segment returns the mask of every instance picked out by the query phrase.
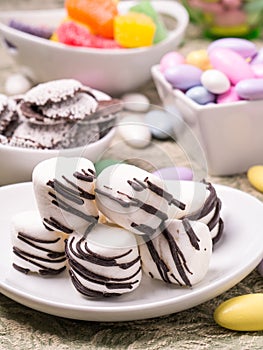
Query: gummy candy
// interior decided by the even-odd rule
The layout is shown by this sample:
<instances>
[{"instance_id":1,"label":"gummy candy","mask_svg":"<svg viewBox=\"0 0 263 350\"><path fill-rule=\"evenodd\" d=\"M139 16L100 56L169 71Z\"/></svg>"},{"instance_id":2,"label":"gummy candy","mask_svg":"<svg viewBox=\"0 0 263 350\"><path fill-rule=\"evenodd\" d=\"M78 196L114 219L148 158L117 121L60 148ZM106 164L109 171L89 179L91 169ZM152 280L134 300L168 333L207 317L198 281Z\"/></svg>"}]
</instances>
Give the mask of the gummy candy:
<instances>
[{"instance_id":1,"label":"gummy candy","mask_svg":"<svg viewBox=\"0 0 263 350\"><path fill-rule=\"evenodd\" d=\"M73 19L80 22L84 23L91 27L95 34L100 35L106 38L113 38L113 27L114 17L118 14L117 5L116 1L112 0L84 0L65 0L65 7L69 16Z\"/></svg>"},{"instance_id":2,"label":"gummy candy","mask_svg":"<svg viewBox=\"0 0 263 350\"><path fill-rule=\"evenodd\" d=\"M156 26L152 19L144 14L140 13L130 12L123 15L119 15L115 17L114 22L114 37L117 43L124 47L129 48L133 48L146 46L150 46L153 44L153 40L156 28Z\"/></svg>"},{"instance_id":3,"label":"gummy candy","mask_svg":"<svg viewBox=\"0 0 263 350\"><path fill-rule=\"evenodd\" d=\"M158 14L152 5L150 1L140 1L139 3L135 5L130 8L130 11L134 12L143 13L148 16L151 17L154 22L156 26L156 29L153 41L154 43L155 44L165 39L168 35L167 30L163 22Z\"/></svg>"},{"instance_id":4,"label":"gummy candy","mask_svg":"<svg viewBox=\"0 0 263 350\"><path fill-rule=\"evenodd\" d=\"M35 26L31 25L12 19L11 21L10 19L9 25L10 27L29 34L40 37L45 39L49 39L51 36L53 31L54 30L45 26Z\"/></svg>"},{"instance_id":5,"label":"gummy candy","mask_svg":"<svg viewBox=\"0 0 263 350\"><path fill-rule=\"evenodd\" d=\"M112 39L102 38L104 37L97 36L91 33L85 28L72 21L68 22L64 22L57 28L56 35L59 42L70 45L75 46L89 47L98 48L110 49L115 48L120 48L116 41Z\"/></svg>"},{"instance_id":6,"label":"gummy candy","mask_svg":"<svg viewBox=\"0 0 263 350\"><path fill-rule=\"evenodd\" d=\"M70 22L74 22L79 25L85 28L91 33L92 33L92 31L90 27L83 23L81 23L75 20L74 21L68 16L64 18L61 22L58 28L60 28L60 27L63 23ZM53 33L51 37L50 38L51 41L59 42L60 41L57 34L57 28Z\"/></svg>"}]
</instances>

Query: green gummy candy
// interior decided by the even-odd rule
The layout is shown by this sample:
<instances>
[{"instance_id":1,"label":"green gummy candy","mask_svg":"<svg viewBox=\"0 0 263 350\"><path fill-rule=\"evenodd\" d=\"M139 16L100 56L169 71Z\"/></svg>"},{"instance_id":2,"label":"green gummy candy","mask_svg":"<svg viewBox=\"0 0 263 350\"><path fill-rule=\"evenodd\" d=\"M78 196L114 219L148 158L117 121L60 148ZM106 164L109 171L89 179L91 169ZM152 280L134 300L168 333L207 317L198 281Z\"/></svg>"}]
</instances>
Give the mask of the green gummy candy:
<instances>
[{"instance_id":1,"label":"green gummy candy","mask_svg":"<svg viewBox=\"0 0 263 350\"><path fill-rule=\"evenodd\" d=\"M156 29L154 38L153 42L155 44L163 40L167 37L168 33L166 28L162 20L150 2L151 1L140 1L139 3L131 7L129 11L140 13L142 13L151 17L154 22L156 26Z\"/></svg>"}]
</instances>

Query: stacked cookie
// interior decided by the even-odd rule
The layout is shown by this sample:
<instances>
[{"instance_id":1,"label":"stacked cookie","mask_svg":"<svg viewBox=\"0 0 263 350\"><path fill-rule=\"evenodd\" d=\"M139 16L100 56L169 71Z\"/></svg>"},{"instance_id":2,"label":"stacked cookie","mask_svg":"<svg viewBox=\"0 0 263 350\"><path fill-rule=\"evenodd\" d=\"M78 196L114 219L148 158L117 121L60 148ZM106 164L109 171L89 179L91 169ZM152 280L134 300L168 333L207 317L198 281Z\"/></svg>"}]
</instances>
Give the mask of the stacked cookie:
<instances>
[{"instance_id":1,"label":"stacked cookie","mask_svg":"<svg viewBox=\"0 0 263 350\"><path fill-rule=\"evenodd\" d=\"M91 89L83 85L79 81L72 79L61 79L37 85L24 94L15 98L9 98L4 95L0 95L0 143L19 147L43 149L62 149L82 146L96 141L105 134L103 133L114 125L115 115L122 107L121 101L114 99L98 100Z\"/></svg>"},{"instance_id":2,"label":"stacked cookie","mask_svg":"<svg viewBox=\"0 0 263 350\"><path fill-rule=\"evenodd\" d=\"M212 252L214 234L219 235L224 227L220 215L220 200L211 184L190 182L181 186L181 193L175 195L166 188L166 184L158 177L132 165L120 164L107 167L96 177L94 165L89 160L82 158L69 158L57 157L38 163L33 172L33 187L43 228L33 230L31 220L26 220L28 229L23 221L23 232L16 216L13 225L13 246L16 259L13 266L19 271L26 272L48 273L49 269L48 261L43 260L42 247L38 242L38 237L46 230L45 242L56 236L65 240L64 254L66 258L64 262L68 267L71 280L77 291L88 297L115 296L130 292L137 288L140 284L143 272L152 278L182 286L190 287L202 280L207 273ZM199 202L193 204L194 193L190 194L195 185L203 194L203 200L198 194ZM28 236L27 241L21 247L21 236ZM41 260L41 271L35 268L37 260ZM20 254L18 261L16 252L19 248ZM31 250L30 259L26 254ZM56 264L56 254L52 255ZM34 241L34 250L30 247Z\"/></svg>"}]
</instances>

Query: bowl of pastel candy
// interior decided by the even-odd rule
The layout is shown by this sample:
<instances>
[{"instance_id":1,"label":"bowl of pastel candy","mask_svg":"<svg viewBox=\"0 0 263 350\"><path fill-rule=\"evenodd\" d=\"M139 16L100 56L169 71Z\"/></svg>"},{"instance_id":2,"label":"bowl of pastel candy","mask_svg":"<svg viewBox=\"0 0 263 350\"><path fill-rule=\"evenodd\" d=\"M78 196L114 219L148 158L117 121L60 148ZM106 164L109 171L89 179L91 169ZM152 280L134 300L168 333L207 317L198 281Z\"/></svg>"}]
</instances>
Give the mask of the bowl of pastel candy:
<instances>
[{"instance_id":1,"label":"bowl of pastel candy","mask_svg":"<svg viewBox=\"0 0 263 350\"><path fill-rule=\"evenodd\" d=\"M151 77L151 66L158 63L162 56L179 45L183 38L188 22L188 12L181 4L173 1L124 1L104 0L96 1L96 7L93 0L66 0L64 8L56 10L36 11L2 12L0 16L0 30L4 46L19 65L22 72L35 83L43 82L56 79L69 78L77 79L84 84L112 95L117 95L134 90L147 82Z\"/></svg>"},{"instance_id":2,"label":"bowl of pastel candy","mask_svg":"<svg viewBox=\"0 0 263 350\"><path fill-rule=\"evenodd\" d=\"M176 108L186 126L191 128L204 150L206 156L209 173L215 175L228 175L246 172L250 166L263 163L263 140L262 136L263 120L262 116L263 100L263 51L255 46L253 42L242 38L221 38L210 43L206 48L190 52L185 56L175 51L165 54L162 58L159 65L152 66L152 74L159 94L166 108Z\"/></svg>"},{"instance_id":3,"label":"bowl of pastel candy","mask_svg":"<svg viewBox=\"0 0 263 350\"><path fill-rule=\"evenodd\" d=\"M113 98L101 91L92 89L73 79L60 79L39 84L31 88L24 94L12 96L0 94L0 155L1 161L0 186L17 182L30 181L33 168L41 161L60 155L67 157L72 156L79 156L91 159L95 162L100 159L114 137L116 120L118 113L122 108L122 104L119 99Z\"/></svg>"}]
</instances>

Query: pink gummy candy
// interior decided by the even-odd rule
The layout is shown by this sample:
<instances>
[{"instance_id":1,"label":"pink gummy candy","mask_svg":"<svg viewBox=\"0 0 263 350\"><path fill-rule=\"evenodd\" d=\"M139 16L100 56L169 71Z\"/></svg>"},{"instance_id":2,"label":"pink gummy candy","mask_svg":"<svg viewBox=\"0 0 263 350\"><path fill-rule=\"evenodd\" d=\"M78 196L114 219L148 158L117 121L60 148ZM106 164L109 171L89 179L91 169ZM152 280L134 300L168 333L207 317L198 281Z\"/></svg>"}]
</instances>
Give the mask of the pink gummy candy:
<instances>
[{"instance_id":1,"label":"pink gummy candy","mask_svg":"<svg viewBox=\"0 0 263 350\"><path fill-rule=\"evenodd\" d=\"M91 34L88 30L72 21L73 22L66 22L61 24L58 28L56 32L59 42L69 45L76 46L107 49L120 48L120 47L115 40L105 38Z\"/></svg>"}]
</instances>

